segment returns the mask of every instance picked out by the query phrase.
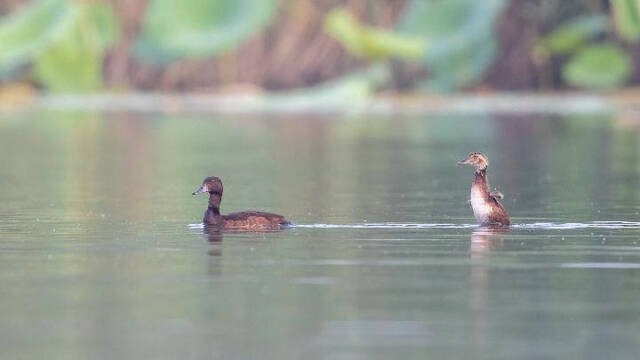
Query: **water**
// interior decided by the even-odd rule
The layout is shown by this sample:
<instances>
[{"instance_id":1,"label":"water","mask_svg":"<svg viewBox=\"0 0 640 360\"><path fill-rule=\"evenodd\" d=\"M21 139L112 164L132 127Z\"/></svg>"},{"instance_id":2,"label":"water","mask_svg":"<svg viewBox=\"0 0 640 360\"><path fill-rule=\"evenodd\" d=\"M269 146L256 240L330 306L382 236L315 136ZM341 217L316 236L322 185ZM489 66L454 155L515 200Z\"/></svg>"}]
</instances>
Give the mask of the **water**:
<instances>
[{"instance_id":1,"label":"water","mask_svg":"<svg viewBox=\"0 0 640 360\"><path fill-rule=\"evenodd\" d=\"M243 117L37 112L0 116L0 273L0 344L4 358L88 359L95 358L219 359L223 358L312 359L468 358L501 359L528 358L636 358L640 339L640 135L606 116L554 117L465 116L316 118L307 116ZM199 224L207 198L190 196L206 175L221 176L225 185L223 212L256 209L282 213L298 225L282 232L209 234ZM515 224L509 231L497 232L475 226L467 201L473 170L454 163L471 151L483 151L490 157L489 181L506 195L504 202Z\"/></svg>"}]
</instances>

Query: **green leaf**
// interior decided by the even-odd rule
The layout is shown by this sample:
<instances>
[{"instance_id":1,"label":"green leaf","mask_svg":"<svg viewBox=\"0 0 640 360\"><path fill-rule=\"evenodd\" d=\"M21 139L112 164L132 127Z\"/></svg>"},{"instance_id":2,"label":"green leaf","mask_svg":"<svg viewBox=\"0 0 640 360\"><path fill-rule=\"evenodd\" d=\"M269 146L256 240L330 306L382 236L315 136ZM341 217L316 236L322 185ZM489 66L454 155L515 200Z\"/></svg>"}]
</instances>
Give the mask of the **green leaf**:
<instances>
[{"instance_id":1,"label":"green leaf","mask_svg":"<svg viewBox=\"0 0 640 360\"><path fill-rule=\"evenodd\" d=\"M5 75L16 67L29 61L35 55L45 50L58 37L69 30L75 20L76 14L74 7L65 0L37 0L29 3L19 10L0 19L0 74Z\"/></svg>"},{"instance_id":2,"label":"green leaf","mask_svg":"<svg viewBox=\"0 0 640 360\"><path fill-rule=\"evenodd\" d=\"M494 59L497 46L493 27L498 16L504 6L505 0L485 0L481 1L473 0L412 0L407 6L398 24L399 31L419 36L424 42L428 49L421 61L429 68L430 76L422 87L443 91L447 91L466 86L480 79Z\"/></svg>"},{"instance_id":3,"label":"green leaf","mask_svg":"<svg viewBox=\"0 0 640 360\"><path fill-rule=\"evenodd\" d=\"M118 18L110 4L106 3L93 3L88 5L85 10L87 22L83 25L91 28L91 36L93 36L93 40L91 42L103 50L112 46L116 41L120 33L120 26Z\"/></svg>"},{"instance_id":4,"label":"green leaf","mask_svg":"<svg viewBox=\"0 0 640 360\"><path fill-rule=\"evenodd\" d=\"M607 89L622 85L630 77L632 63L630 58L618 45L611 43L602 44L589 46L582 49L572 57L568 63L563 68L562 73L563 77L567 83L575 87L593 89Z\"/></svg>"},{"instance_id":5,"label":"green leaf","mask_svg":"<svg viewBox=\"0 0 640 360\"><path fill-rule=\"evenodd\" d=\"M416 59L424 55L425 49L425 45L421 38L415 36L402 34L391 31L377 29L372 27L362 25L345 9L341 8L333 10L326 16L325 23L325 29L331 36L337 40L351 53L358 57L370 59L382 59L395 58Z\"/></svg>"},{"instance_id":6,"label":"green leaf","mask_svg":"<svg viewBox=\"0 0 640 360\"><path fill-rule=\"evenodd\" d=\"M578 17L570 20L549 34L544 36L539 42L538 49L551 54L569 54L574 52L589 39L606 32L609 25L609 17L601 14L591 14Z\"/></svg>"},{"instance_id":7,"label":"green leaf","mask_svg":"<svg viewBox=\"0 0 640 360\"><path fill-rule=\"evenodd\" d=\"M141 36L137 40L134 53L141 59L151 63L162 64L187 57L200 57L216 55L231 50L260 30L273 18L278 4L278 0L218 0L214 1L192 0L183 0L178 3L173 0L150 0L143 20Z\"/></svg>"},{"instance_id":8,"label":"green leaf","mask_svg":"<svg viewBox=\"0 0 640 360\"><path fill-rule=\"evenodd\" d=\"M612 0L611 3L613 13L617 32L622 38L628 41L634 42L640 40L640 0Z\"/></svg>"},{"instance_id":9,"label":"green leaf","mask_svg":"<svg viewBox=\"0 0 640 360\"><path fill-rule=\"evenodd\" d=\"M90 3L83 5L78 5L76 21L69 30L49 47L46 51L36 58L33 69L36 80L50 90L57 91L88 91L103 88L102 72L104 55L106 51L115 41L118 35L119 27L117 18L109 4L103 3Z\"/></svg>"},{"instance_id":10,"label":"green leaf","mask_svg":"<svg viewBox=\"0 0 640 360\"><path fill-rule=\"evenodd\" d=\"M434 91L446 92L459 87L463 85L472 83L478 79L481 74L481 69L486 69L493 61L497 45L496 41L493 37L489 36L482 42L483 46L468 49L464 51L459 51L451 54L447 57L437 58L432 61L432 70L428 79L420 86L422 88Z\"/></svg>"},{"instance_id":11,"label":"green leaf","mask_svg":"<svg viewBox=\"0 0 640 360\"><path fill-rule=\"evenodd\" d=\"M333 105L346 102L350 103L367 98L377 88L388 81L390 77L390 68L387 63L381 62L373 64L366 68L336 79L307 88L275 94L270 97L271 100L276 100L282 104L300 104L311 103L317 105Z\"/></svg>"}]
</instances>

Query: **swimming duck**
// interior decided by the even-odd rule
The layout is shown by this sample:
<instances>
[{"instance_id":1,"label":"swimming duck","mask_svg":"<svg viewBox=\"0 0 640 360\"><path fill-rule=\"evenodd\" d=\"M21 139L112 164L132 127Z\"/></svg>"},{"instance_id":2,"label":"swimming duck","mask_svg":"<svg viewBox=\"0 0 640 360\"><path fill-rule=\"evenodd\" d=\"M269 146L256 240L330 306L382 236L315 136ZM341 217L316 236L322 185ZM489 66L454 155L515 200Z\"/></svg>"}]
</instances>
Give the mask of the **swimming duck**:
<instances>
[{"instance_id":1,"label":"swimming duck","mask_svg":"<svg viewBox=\"0 0 640 360\"><path fill-rule=\"evenodd\" d=\"M475 176L471 187L470 198L470 202L476 219L480 225L487 226L506 226L510 225L510 221L506 211L498 199L503 199L503 194L498 191L489 191L486 171L489 164L488 158L484 154L477 152L472 152L463 160L457 162L458 165L470 165L475 167Z\"/></svg>"},{"instance_id":2,"label":"swimming duck","mask_svg":"<svg viewBox=\"0 0 640 360\"><path fill-rule=\"evenodd\" d=\"M210 193L208 207L204 214L203 221L204 225L213 226L221 229L230 230L260 231L271 230L279 230L292 224L283 217L283 216L266 212L252 211L246 211L233 213L226 215L220 215L220 206L223 190L222 182L218 177L212 176L204 179L202 185L195 191L191 194L196 195L206 192Z\"/></svg>"}]
</instances>

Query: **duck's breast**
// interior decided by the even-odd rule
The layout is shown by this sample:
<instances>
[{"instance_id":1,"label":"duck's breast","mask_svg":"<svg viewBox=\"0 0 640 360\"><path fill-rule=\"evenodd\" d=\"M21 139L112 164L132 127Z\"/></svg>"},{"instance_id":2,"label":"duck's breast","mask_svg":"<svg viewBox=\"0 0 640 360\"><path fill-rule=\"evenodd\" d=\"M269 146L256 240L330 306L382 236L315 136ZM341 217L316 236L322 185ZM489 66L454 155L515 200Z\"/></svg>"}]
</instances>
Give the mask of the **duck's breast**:
<instances>
[{"instance_id":1,"label":"duck's breast","mask_svg":"<svg viewBox=\"0 0 640 360\"><path fill-rule=\"evenodd\" d=\"M207 225L214 226L222 226L224 222L224 218L217 212L216 212L211 209L207 209L204 214L203 219L203 223Z\"/></svg>"},{"instance_id":2,"label":"duck's breast","mask_svg":"<svg viewBox=\"0 0 640 360\"><path fill-rule=\"evenodd\" d=\"M478 222L483 223L488 222L490 216L493 210L487 200L486 191L475 185L471 187L470 200L474 216Z\"/></svg>"}]
</instances>

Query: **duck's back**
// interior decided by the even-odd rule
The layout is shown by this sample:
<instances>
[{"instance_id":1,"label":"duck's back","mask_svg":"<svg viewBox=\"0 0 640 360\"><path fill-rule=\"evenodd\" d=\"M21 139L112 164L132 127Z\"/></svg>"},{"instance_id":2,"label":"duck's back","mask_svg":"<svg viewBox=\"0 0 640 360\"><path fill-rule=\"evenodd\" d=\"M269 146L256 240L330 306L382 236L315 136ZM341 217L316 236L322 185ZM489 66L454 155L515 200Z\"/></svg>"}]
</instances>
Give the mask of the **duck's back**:
<instances>
[{"instance_id":1,"label":"duck's back","mask_svg":"<svg viewBox=\"0 0 640 360\"><path fill-rule=\"evenodd\" d=\"M506 226L510 225L510 220L503 205L494 196L490 196L489 199L492 204L492 210L490 214L488 224L491 225L499 225Z\"/></svg>"},{"instance_id":2,"label":"duck's back","mask_svg":"<svg viewBox=\"0 0 640 360\"><path fill-rule=\"evenodd\" d=\"M239 230L277 230L292 224L281 215L266 212L254 211L243 211L224 215L224 228L232 230L236 229Z\"/></svg>"}]
</instances>

